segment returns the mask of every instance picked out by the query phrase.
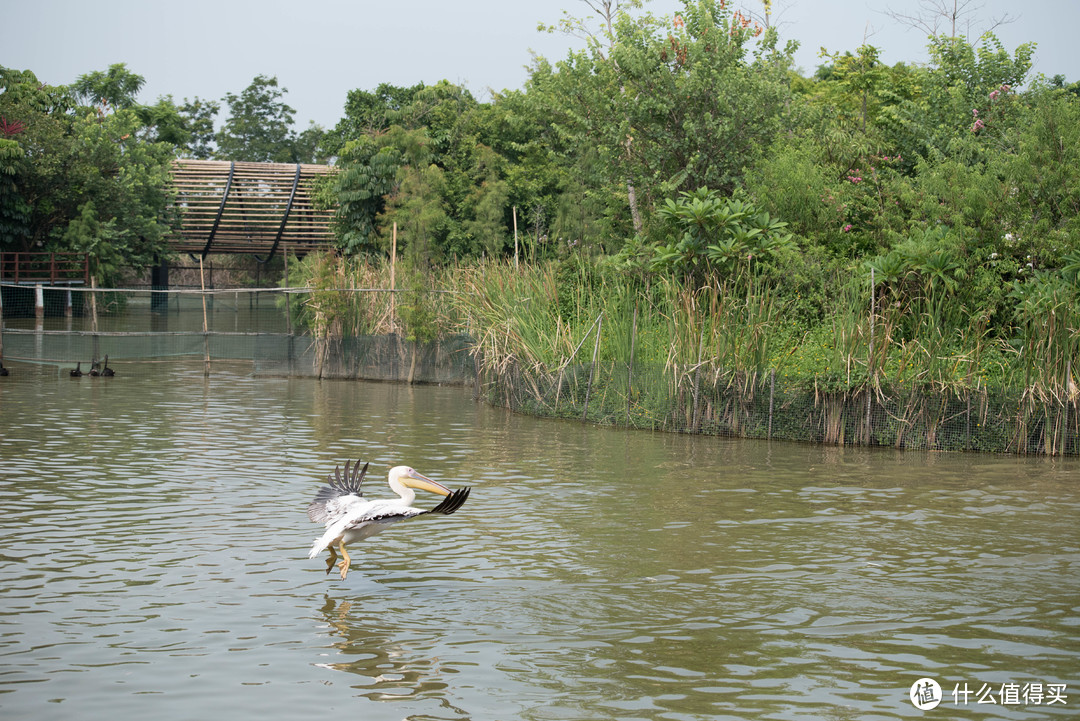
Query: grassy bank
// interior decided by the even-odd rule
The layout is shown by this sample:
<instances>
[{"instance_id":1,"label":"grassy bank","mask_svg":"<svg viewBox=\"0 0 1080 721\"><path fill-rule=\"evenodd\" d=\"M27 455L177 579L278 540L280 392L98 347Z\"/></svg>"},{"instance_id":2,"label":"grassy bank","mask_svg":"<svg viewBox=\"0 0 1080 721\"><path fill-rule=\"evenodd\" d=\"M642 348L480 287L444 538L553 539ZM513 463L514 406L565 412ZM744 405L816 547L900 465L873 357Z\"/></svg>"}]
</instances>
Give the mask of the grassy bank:
<instances>
[{"instance_id":1,"label":"grassy bank","mask_svg":"<svg viewBox=\"0 0 1080 721\"><path fill-rule=\"evenodd\" d=\"M425 274L409 271L394 278L398 293L340 293L341 288L389 288L389 267L325 257L298 262L292 276L318 289L304 300L296 322L328 337L396 332L414 341L467 332L475 341L473 351L492 400L527 412L645 428L851 443L1009 451L1074 452L1077 424L1076 387L1071 377L1080 321L1075 294L1016 288L1017 310L1008 324L991 325L987 319L950 305L948 288L928 281L899 289L868 270L831 278L816 321L797 311L800 299L784 293L782 285L751 277L695 287L670 276L626 273L607 261L578 256L547 264L486 263L447 268Z\"/></svg>"}]
</instances>

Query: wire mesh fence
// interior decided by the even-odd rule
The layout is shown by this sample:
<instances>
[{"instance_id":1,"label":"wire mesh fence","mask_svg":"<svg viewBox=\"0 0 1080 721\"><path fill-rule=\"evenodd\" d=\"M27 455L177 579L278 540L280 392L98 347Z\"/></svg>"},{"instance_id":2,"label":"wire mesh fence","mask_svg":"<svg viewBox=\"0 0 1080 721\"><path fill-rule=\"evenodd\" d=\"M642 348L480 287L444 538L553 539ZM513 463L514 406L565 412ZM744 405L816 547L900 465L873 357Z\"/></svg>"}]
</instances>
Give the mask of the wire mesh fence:
<instances>
[{"instance_id":1,"label":"wire mesh fence","mask_svg":"<svg viewBox=\"0 0 1080 721\"><path fill-rule=\"evenodd\" d=\"M155 364L181 362L202 363L209 374L217 363L250 362L253 374L439 383L471 383L474 375L467 336L449 333L429 342L411 341L400 328L375 335L346 336L312 333L295 322L315 295L305 289L234 289L209 291L40 287L5 284L0 287L0 358L10 372L65 374L98 370L106 363L117 374L153 374ZM334 291L349 298L350 305L367 305L374 316L387 316L389 291Z\"/></svg>"},{"instance_id":2,"label":"wire mesh fence","mask_svg":"<svg viewBox=\"0 0 1080 721\"><path fill-rule=\"evenodd\" d=\"M413 340L391 320L388 333L314 333L296 321L317 304L316 294L303 289L234 289L209 292L43 288L0 285L0 359L8 373L5 383L30 375L101 372L105 366L120 376L156 373L160 363L198 363L210 374L216 365L247 363L254 375L354 379L474 385L477 396L520 412L642 429L845 445L872 445L914 449L1068 455L1080 454L1080 409L1075 398L1048 398L1007 389L983 389L967 392L933 392L916 388L823 388L777 376L774 372L748 375L702 365L676 367L609 361L568 363L555 369L523 367L513 362L485 372L468 333L442 333L426 343ZM337 290L350 306L366 306L369 317L394 318L393 295L387 291ZM433 296L433 303L452 304L450 296Z\"/></svg>"},{"instance_id":3,"label":"wire mesh fence","mask_svg":"<svg viewBox=\"0 0 1080 721\"><path fill-rule=\"evenodd\" d=\"M1062 455L1080 454L1080 420L1076 400L1068 402L1041 401L1009 391L985 389L962 394L893 389L814 390L778 377L774 372L746 375L699 367L674 368L656 366L631 369L627 363L584 363L551 372L514 366L484 379L488 401L522 412L544 416L581 419L602 424L663 431L843 445L871 445L908 449Z\"/></svg>"}]
</instances>

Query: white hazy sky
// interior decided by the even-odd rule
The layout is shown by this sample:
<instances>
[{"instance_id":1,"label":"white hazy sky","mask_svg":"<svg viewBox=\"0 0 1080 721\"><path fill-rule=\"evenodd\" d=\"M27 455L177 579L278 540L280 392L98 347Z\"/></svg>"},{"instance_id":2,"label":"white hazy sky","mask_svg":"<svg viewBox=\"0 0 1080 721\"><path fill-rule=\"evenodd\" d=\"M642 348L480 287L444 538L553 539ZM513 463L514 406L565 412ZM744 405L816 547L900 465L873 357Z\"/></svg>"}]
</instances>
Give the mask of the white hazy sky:
<instances>
[{"instance_id":1,"label":"white hazy sky","mask_svg":"<svg viewBox=\"0 0 1080 721\"><path fill-rule=\"evenodd\" d=\"M523 87L533 51L555 61L583 43L575 38L536 32L537 22L555 23L565 10L580 17L589 13L582 0L187 0L164 3L159 0L0 0L0 66L33 70L39 79L50 84L71 84L79 75L122 62L147 80L138 100L147 104L170 93L178 103L185 98L222 99L226 92L240 93L257 74L275 76L288 91L285 101L295 109L298 130L313 121L330 129L341 117L347 92L353 88L374 89L381 81L403 86L446 79L466 86L481 100L491 97L489 91ZM819 64L818 51L823 45L831 51L855 50L867 37L887 63L926 61L925 34L891 20L883 11L916 12L921 0L774 0L774 19L783 40L796 39L802 43L796 60L809 73ZM1080 81L1080 57L1074 36L1080 24L1080 0L969 0L977 30L1004 12L1017 19L994 31L1011 53L1021 42L1038 42L1034 71ZM669 15L682 5L674 0L653 0L646 6L656 14ZM743 6L759 11L760 1L743 0Z\"/></svg>"}]
</instances>

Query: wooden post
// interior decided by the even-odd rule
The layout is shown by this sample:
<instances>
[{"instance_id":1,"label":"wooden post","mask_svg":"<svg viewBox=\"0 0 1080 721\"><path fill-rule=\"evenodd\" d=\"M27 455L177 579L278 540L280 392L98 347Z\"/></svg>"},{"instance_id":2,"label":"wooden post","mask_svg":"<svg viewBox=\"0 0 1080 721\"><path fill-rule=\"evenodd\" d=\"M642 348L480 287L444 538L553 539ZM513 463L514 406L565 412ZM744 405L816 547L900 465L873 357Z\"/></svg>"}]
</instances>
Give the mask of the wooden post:
<instances>
[{"instance_id":1,"label":"wooden post","mask_svg":"<svg viewBox=\"0 0 1080 721\"><path fill-rule=\"evenodd\" d=\"M627 403L626 418L627 428L631 423L632 387L632 375L635 347L638 310L638 305L636 301L632 323L630 345L630 355L628 364L627 387Z\"/></svg>"},{"instance_id":2,"label":"wooden post","mask_svg":"<svg viewBox=\"0 0 1080 721\"><path fill-rule=\"evenodd\" d=\"M289 282L289 266L288 247L286 243L283 250L284 258L284 274L286 309L287 329L287 333L291 336L293 332L291 314L291 296Z\"/></svg>"},{"instance_id":3,"label":"wooden post","mask_svg":"<svg viewBox=\"0 0 1080 721\"><path fill-rule=\"evenodd\" d=\"M970 388L966 391L966 412L965 417L966 421L965 446L965 450L971 450L971 393Z\"/></svg>"},{"instance_id":4,"label":"wooden post","mask_svg":"<svg viewBox=\"0 0 1080 721\"><path fill-rule=\"evenodd\" d=\"M871 422L872 418L871 413L871 408L873 377L874 340L875 322L875 303L876 299L875 284L875 272L873 267L871 267L871 290L869 347L868 370L867 400L866 415L866 445L871 445L872 439Z\"/></svg>"},{"instance_id":5,"label":"wooden post","mask_svg":"<svg viewBox=\"0 0 1080 721\"><path fill-rule=\"evenodd\" d=\"M3 290L2 286L0 286L0 361L4 360L3 359L3 331L4 327L3 310L3 300L2 296Z\"/></svg>"},{"instance_id":6,"label":"wooden post","mask_svg":"<svg viewBox=\"0 0 1080 721\"><path fill-rule=\"evenodd\" d=\"M1068 443L1069 404L1071 400L1071 387L1072 383L1071 368L1071 359L1066 361L1066 375L1064 387L1064 400L1063 404L1064 408L1063 431L1061 445L1061 455L1066 455Z\"/></svg>"},{"instance_id":7,"label":"wooden post","mask_svg":"<svg viewBox=\"0 0 1080 721\"><path fill-rule=\"evenodd\" d=\"M392 236L391 265L390 272L390 317L391 333L396 332L396 279L395 275L396 267L397 225L395 221L393 225Z\"/></svg>"},{"instance_id":8,"label":"wooden post","mask_svg":"<svg viewBox=\"0 0 1080 721\"><path fill-rule=\"evenodd\" d=\"M43 285L39 283L35 285L35 318L41 321L44 317Z\"/></svg>"},{"instance_id":9,"label":"wooden post","mask_svg":"<svg viewBox=\"0 0 1080 721\"><path fill-rule=\"evenodd\" d=\"M699 408L700 380L700 371L702 359L704 343L705 329L703 328L701 333L697 358L697 363L695 367L693 397L693 403L691 429L691 433L697 433L700 421Z\"/></svg>"},{"instance_id":10,"label":"wooden post","mask_svg":"<svg viewBox=\"0 0 1080 721\"><path fill-rule=\"evenodd\" d=\"M200 255L199 261L202 307L203 315L204 353L204 377L208 377L210 373L210 356L208 330L207 307L205 290L206 290L203 262L202 256Z\"/></svg>"},{"instance_id":11,"label":"wooden post","mask_svg":"<svg viewBox=\"0 0 1080 721\"><path fill-rule=\"evenodd\" d=\"M97 335L98 327L98 318L96 298L96 276L91 276L90 280L91 288L90 298L91 310L92 349L92 357L95 358L99 357L99 339Z\"/></svg>"},{"instance_id":12,"label":"wooden post","mask_svg":"<svg viewBox=\"0 0 1080 721\"><path fill-rule=\"evenodd\" d=\"M769 408L767 439L771 440L774 408L775 378L775 368L770 370L770 385Z\"/></svg>"},{"instance_id":13,"label":"wooden post","mask_svg":"<svg viewBox=\"0 0 1080 721\"><path fill-rule=\"evenodd\" d=\"M90 282L91 284L90 303L91 311L91 330L96 333L98 329L98 322L96 298L96 276L91 276Z\"/></svg>"},{"instance_id":14,"label":"wooden post","mask_svg":"<svg viewBox=\"0 0 1080 721\"><path fill-rule=\"evenodd\" d=\"M598 317L592 362L590 372L582 417L582 421L587 420L587 413L591 392L591 388L594 377L597 360L600 341L600 335L602 327L602 315Z\"/></svg>"}]
</instances>

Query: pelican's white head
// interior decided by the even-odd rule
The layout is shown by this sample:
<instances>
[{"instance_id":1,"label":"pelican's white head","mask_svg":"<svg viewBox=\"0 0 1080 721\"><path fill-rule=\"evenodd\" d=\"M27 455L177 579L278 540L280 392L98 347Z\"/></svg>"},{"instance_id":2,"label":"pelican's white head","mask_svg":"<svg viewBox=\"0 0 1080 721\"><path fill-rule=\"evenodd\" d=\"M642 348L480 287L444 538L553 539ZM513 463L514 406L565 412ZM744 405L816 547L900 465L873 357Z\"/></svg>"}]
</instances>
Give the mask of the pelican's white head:
<instances>
[{"instance_id":1,"label":"pelican's white head","mask_svg":"<svg viewBox=\"0 0 1080 721\"><path fill-rule=\"evenodd\" d=\"M388 476L388 484L396 491L401 492L397 486L401 486L402 491L405 487L424 490L444 496L448 496L451 492L449 488L421 474L411 467L407 466L398 466L391 469Z\"/></svg>"}]
</instances>

